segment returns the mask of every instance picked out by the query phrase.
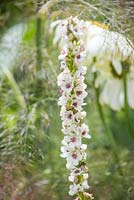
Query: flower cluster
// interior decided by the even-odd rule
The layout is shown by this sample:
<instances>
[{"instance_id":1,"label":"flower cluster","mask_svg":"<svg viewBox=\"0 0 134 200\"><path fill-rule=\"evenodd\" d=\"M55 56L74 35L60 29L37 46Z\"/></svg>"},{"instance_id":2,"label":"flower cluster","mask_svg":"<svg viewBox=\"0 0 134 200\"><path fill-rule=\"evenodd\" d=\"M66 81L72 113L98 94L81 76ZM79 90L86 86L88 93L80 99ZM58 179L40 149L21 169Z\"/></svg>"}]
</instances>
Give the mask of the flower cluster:
<instances>
[{"instance_id":1,"label":"flower cluster","mask_svg":"<svg viewBox=\"0 0 134 200\"><path fill-rule=\"evenodd\" d=\"M67 162L66 166L71 172L69 177L69 181L73 183L70 186L69 194L73 196L74 195L79 195L77 196L83 195L85 190L89 188L88 183L88 177L87 168L85 163L86 159L86 151L87 145L82 143L82 138L90 138L88 126L84 122L83 120L86 115L86 111L83 111L84 99L87 95L87 92L85 90L87 86L84 82L86 72L87 68L84 66L82 64L85 57L85 50L82 38L84 36L86 29L86 23L82 20L78 20L76 17L74 18L71 17L65 20L61 20L60 29L62 36L62 38L64 45L58 58L61 61L60 66L62 72L58 75L57 83L60 88L61 93L61 97L59 99L58 103L61 107L60 115L62 120L62 131L64 135L64 139L62 141L61 153L61 157L65 157Z\"/></svg>"}]
</instances>

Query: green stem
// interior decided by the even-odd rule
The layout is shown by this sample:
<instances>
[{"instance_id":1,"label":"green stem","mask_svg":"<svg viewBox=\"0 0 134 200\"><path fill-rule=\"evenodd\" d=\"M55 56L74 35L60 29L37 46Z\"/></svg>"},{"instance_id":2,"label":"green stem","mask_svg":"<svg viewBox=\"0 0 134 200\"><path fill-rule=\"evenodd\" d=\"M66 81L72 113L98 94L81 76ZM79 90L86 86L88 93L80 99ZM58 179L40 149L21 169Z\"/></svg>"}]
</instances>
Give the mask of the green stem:
<instances>
[{"instance_id":1,"label":"green stem","mask_svg":"<svg viewBox=\"0 0 134 200\"><path fill-rule=\"evenodd\" d=\"M85 200L84 194L82 192L78 194L79 199L81 200Z\"/></svg>"},{"instance_id":2,"label":"green stem","mask_svg":"<svg viewBox=\"0 0 134 200\"><path fill-rule=\"evenodd\" d=\"M11 87L12 87L13 90L15 94L15 97L20 106L24 109L26 109L27 106L26 105L25 99L17 83L9 69L5 66L6 67L2 67L2 69L4 73L7 77Z\"/></svg>"},{"instance_id":3,"label":"green stem","mask_svg":"<svg viewBox=\"0 0 134 200\"><path fill-rule=\"evenodd\" d=\"M42 22L41 18L37 15L36 24L36 31L35 35L36 49L36 55L37 69L40 70L41 68L42 63L42 59L41 44L41 36ZM37 2L37 14L40 8L40 0L36 0Z\"/></svg>"},{"instance_id":4,"label":"green stem","mask_svg":"<svg viewBox=\"0 0 134 200\"><path fill-rule=\"evenodd\" d=\"M101 119L105 130L106 135L108 139L109 142L110 140L111 144L112 150L115 161L118 163L118 170L120 175L124 175L123 174L120 164L118 155L118 151L115 139L114 139L113 135L109 129L106 122L104 114L102 108L101 104L99 102L99 98L100 92L99 88L95 88L96 98L97 105L100 116ZM95 80L97 76L96 72L95 74L94 72L94 83L95 81Z\"/></svg>"},{"instance_id":5,"label":"green stem","mask_svg":"<svg viewBox=\"0 0 134 200\"><path fill-rule=\"evenodd\" d=\"M124 99L125 113L127 123L129 135L130 135L130 139L131 137L134 142L134 134L132 129L131 126L129 118L129 110L127 96L127 79L126 72L127 71L123 70L123 78L124 92Z\"/></svg>"}]
</instances>

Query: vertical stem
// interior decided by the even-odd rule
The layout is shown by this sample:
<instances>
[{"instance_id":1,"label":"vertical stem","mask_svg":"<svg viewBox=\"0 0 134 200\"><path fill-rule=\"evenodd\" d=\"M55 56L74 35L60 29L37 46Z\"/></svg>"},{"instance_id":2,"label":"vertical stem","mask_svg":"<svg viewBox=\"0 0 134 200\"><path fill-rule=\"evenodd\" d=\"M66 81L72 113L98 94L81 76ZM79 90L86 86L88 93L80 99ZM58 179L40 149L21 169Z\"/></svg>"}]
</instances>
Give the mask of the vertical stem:
<instances>
[{"instance_id":1,"label":"vertical stem","mask_svg":"<svg viewBox=\"0 0 134 200\"><path fill-rule=\"evenodd\" d=\"M106 132L107 137L108 139L111 143L112 150L115 161L118 163L118 170L120 175L124 175L123 174L120 164L118 155L118 151L116 143L114 138L113 135L109 129L107 125L103 111L101 106L99 102L99 96L100 92L99 88L95 88L96 98L98 109L103 125ZM98 74L94 73L94 82L95 80L97 75Z\"/></svg>"},{"instance_id":2,"label":"vertical stem","mask_svg":"<svg viewBox=\"0 0 134 200\"><path fill-rule=\"evenodd\" d=\"M2 67L2 69L5 75L6 75L10 85L12 88L15 94L15 97L19 104L23 109L26 109L27 107L25 99L17 83L9 69L5 66L6 67Z\"/></svg>"},{"instance_id":3,"label":"vertical stem","mask_svg":"<svg viewBox=\"0 0 134 200\"><path fill-rule=\"evenodd\" d=\"M78 194L79 200L85 200L84 194L82 192Z\"/></svg>"},{"instance_id":4,"label":"vertical stem","mask_svg":"<svg viewBox=\"0 0 134 200\"><path fill-rule=\"evenodd\" d=\"M36 33L35 37L36 47L36 55L37 69L38 69L37 71L41 69L42 61L41 45L41 33L42 23L41 18L37 15L36 24ZM40 0L36 0L37 2L37 14L38 12L40 8L40 6L39 3L40 5Z\"/></svg>"},{"instance_id":5,"label":"vertical stem","mask_svg":"<svg viewBox=\"0 0 134 200\"><path fill-rule=\"evenodd\" d=\"M134 141L134 134L132 129L131 126L129 118L129 110L127 96L127 78L126 74L127 76L125 69L123 71L123 78L124 92L124 99L125 113L127 123L128 129L129 134L131 139Z\"/></svg>"},{"instance_id":6,"label":"vertical stem","mask_svg":"<svg viewBox=\"0 0 134 200\"><path fill-rule=\"evenodd\" d=\"M95 88L96 97L97 105L101 119L103 123L105 129L108 134L109 139L111 140L113 144L117 144L116 143L113 136L110 132L107 125L104 114L102 108L102 107L99 102L99 98L100 92L99 88ZM94 73L94 82L95 80L97 75L98 74Z\"/></svg>"},{"instance_id":7,"label":"vertical stem","mask_svg":"<svg viewBox=\"0 0 134 200\"><path fill-rule=\"evenodd\" d=\"M96 97L97 105L101 119L106 130L107 128L107 127L105 119L104 114L102 110L102 108L99 102L99 92L100 94L99 88L95 88ZM96 76L95 72L94 75L94 81L96 77Z\"/></svg>"}]
</instances>

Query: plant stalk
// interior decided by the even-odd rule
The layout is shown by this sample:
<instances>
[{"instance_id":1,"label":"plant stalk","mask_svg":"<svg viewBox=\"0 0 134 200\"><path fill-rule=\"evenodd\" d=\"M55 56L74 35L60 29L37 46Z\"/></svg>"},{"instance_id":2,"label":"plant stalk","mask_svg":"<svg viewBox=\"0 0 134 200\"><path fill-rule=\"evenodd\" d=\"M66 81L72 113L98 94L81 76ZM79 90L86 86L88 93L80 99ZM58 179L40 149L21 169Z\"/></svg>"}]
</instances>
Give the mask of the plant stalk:
<instances>
[{"instance_id":1,"label":"plant stalk","mask_svg":"<svg viewBox=\"0 0 134 200\"><path fill-rule=\"evenodd\" d=\"M37 15L36 24L36 32L35 36L36 48L36 56L37 68L38 70L36 71L41 70L42 60L41 44L41 33L42 23L41 18ZM38 12L40 8L40 0L37 0L37 12L38 14Z\"/></svg>"},{"instance_id":2,"label":"plant stalk","mask_svg":"<svg viewBox=\"0 0 134 200\"><path fill-rule=\"evenodd\" d=\"M97 105L100 117L102 121L106 134L108 140L110 141L112 149L113 155L115 160L118 164L118 170L120 175L124 175L123 174L120 164L118 155L118 151L115 139L114 139L113 135L109 129L109 127L107 125L104 114L102 108L101 104L99 102L99 98L100 92L99 88L95 88L96 98ZM94 73L94 83L96 78L97 77L97 73Z\"/></svg>"},{"instance_id":3,"label":"plant stalk","mask_svg":"<svg viewBox=\"0 0 134 200\"><path fill-rule=\"evenodd\" d=\"M123 70L123 79L124 93L124 99L125 113L127 123L128 129L129 134L131 139L134 141L134 134L132 129L131 126L129 118L129 110L127 96L127 75L125 70Z\"/></svg>"}]
</instances>

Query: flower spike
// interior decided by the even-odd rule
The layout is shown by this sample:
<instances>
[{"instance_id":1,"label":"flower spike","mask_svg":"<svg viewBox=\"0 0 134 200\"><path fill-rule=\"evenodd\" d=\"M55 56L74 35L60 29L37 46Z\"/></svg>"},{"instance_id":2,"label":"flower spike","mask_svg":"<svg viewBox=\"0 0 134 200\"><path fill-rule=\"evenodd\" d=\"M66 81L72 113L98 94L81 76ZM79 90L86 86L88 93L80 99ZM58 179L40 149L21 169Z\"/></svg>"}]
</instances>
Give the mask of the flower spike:
<instances>
[{"instance_id":1,"label":"flower spike","mask_svg":"<svg viewBox=\"0 0 134 200\"><path fill-rule=\"evenodd\" d=\"M89 189L88 180L88 169L86 165L86 159L87 155L85 151L88 145L82 143L82 138L90 138L88 126L84 123L84 119L86 115L86 111L83 111L84 100L88 94L85 90L87 86L84 82L86 72L87 68L82 64L85 57L85 51L83 39L86 31L86 23L82 20L78 20L78 18L71 17L65 20L61 20L61 24L62 38L64 45L58 58L61 61L60 68L62 70L57 79L57 83L60 88L61 92L61 96L59 99L58 103L61 107L60 115L62 120L62 131L64 135L64 139L62 141L61 153L61 157L65 157L67 162L66 166L70 171L69 180L71 183L69 191L69 195L73 196L75 195L79 198L79 194L83 194L81 195L86 198L83 199L92 199L92 195L85 193L85 190Z\"/></svg>"}]
</instances>

